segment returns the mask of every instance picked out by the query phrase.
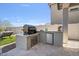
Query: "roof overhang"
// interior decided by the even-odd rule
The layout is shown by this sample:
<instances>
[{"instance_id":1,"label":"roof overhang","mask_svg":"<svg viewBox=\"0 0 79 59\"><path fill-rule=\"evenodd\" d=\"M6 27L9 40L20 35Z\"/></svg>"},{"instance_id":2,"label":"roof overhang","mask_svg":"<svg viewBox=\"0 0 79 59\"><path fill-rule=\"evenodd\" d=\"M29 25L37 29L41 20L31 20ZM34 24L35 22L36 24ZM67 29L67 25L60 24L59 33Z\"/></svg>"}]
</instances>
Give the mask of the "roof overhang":
<instances>
[{"instance_id":1,"label":"roof overhang","mask_svg":"<svg viewBox=\"0 0 79 59\"><path fill-rule=\"evenodd\" d=\"M79 3L50 3L48 4L50 8L53 4L57 4L57 9L60 10L64 8L68 8L79 5Z\"/></svg>"}]
</instances>

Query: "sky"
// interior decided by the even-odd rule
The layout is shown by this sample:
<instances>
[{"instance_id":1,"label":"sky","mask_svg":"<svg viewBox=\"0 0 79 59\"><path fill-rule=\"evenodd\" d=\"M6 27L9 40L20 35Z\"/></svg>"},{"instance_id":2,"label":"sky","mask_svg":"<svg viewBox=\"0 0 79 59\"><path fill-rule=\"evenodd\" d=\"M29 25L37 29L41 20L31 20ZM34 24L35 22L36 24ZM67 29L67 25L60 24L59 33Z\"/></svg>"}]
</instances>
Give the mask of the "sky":
<instances>
[{"instance_id":1,"label":"sky","mask_svg":"<svg viewBox=\"0 0 79 59\"><path fill-rule=\"evenodd\" d=\"M35 25L40 25L48 23L50 23L50 9L47 3L37 3L39 4L33 3L34 4L30 3L5 3L3 4L4 3L0 4L0 20L9 20L7 21L12 22L10 23L14 26L23 26L24 24Z\"/></svg>"}]
</instances>

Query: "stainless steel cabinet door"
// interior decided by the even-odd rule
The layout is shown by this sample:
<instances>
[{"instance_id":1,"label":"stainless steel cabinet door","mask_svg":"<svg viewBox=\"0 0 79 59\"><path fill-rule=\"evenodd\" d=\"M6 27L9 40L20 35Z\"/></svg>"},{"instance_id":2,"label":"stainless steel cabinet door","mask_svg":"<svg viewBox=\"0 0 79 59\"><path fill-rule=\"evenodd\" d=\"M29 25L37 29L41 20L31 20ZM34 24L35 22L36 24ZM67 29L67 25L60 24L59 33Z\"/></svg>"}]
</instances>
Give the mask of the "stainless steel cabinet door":
<instances>
[{"instance_id":1,"label":"stainless steel cabinet door","mask_svg":"<svg viewBox=\"0 0 79 59\"><path fill-rule=\"evenodd\" d=\"M53 44L53 41L52 34L47 34L47 43L52 44Z\"/></svg>"}]
</instances>

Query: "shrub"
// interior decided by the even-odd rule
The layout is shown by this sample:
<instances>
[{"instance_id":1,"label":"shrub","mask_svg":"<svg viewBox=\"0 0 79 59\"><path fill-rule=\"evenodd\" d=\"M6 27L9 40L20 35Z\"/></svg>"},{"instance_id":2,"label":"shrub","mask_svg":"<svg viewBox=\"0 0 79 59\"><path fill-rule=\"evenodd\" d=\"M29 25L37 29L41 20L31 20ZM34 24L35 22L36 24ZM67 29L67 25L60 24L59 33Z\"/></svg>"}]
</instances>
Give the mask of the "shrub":
<instances>
[{"instance_id":1,"label":"shrub","mask_svg":"<svg viewBox=\"0 0 79 59\"><path fill-rule=\"evenodd\" d=\"M0 28L0 32L4 31L4 29L2 28Z\"/></svg>"}]
</instances>

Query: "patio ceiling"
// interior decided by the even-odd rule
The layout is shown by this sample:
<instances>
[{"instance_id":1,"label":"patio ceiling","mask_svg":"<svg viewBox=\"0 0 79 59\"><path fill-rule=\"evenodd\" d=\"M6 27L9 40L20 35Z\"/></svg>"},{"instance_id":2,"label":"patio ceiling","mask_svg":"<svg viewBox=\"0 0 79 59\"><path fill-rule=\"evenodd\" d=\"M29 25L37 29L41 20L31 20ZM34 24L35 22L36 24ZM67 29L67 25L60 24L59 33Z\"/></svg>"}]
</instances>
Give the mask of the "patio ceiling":
<instances>
[{"instance_id":1,"label":"patio ceiling","mask_svg":"<svg viewBox=\"0 0 79 59\"><path fill-rule=\"evenodd\" d=\"M79 3L58 3L57 6L58 10L61 10L63 8L63 4L65 8L67 4L68 8L79 5Z\"/></svg>"}]
</instances>

